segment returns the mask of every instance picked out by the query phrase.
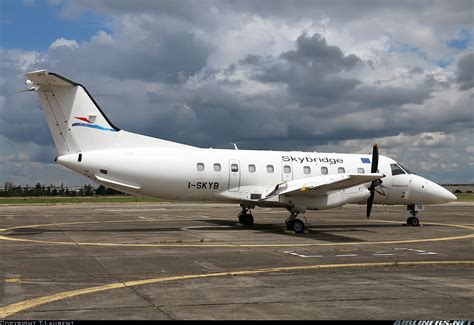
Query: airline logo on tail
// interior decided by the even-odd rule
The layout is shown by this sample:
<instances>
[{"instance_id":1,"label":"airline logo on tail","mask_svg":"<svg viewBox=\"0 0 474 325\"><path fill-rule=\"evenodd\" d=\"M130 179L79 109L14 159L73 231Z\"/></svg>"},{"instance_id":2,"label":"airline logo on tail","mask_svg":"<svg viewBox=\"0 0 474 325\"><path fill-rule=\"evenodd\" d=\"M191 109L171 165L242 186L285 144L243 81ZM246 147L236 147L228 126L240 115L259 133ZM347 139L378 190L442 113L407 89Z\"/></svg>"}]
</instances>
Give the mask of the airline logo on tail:
<instances>
[{"instance_id":1,"label":"airline logo on tail","mask_svg":"<svg viewBox=\"0 0 474 325\"><path fill-rule=\"evenodd\" d=\"M109 131L116 132L116 130L111 128L108 128L95 124L88 119L89 118L81 117L75 117L75 118L84 122L86 122L87 123L77 122L73 123L72 126L80 126L92 128L105 131Z\"/></svg>"}]
</instances>

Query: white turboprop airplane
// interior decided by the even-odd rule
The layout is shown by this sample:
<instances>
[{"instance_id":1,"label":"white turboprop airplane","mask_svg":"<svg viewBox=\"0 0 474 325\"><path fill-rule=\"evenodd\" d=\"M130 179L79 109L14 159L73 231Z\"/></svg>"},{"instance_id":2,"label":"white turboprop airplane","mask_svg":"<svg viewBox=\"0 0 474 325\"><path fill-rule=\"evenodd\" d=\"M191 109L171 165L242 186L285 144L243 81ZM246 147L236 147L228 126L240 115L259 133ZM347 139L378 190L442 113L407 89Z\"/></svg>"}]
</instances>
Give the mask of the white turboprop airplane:
<instances>
[{"instance_id":1,"label":"white turboprop airplane","mask_svg":"<svg viewBox=\"0 0 474 325\"><path fill-rule=\"evenodd\" d=\"M389 205L406 205L411 215L407 220L408 225L420 225L416 213L423 209L423 205L445 203L457 200L453 194L431 181L414 174L390 158L378 155L378 147L374 145L372 155L290 151L291 152L253 150L205 149L128 132L121 130L112 124L86 89L80 84L43 69L26 74L28 90L37 91L58 153L56 162L107 187L131 194L172 200L232 202L240 204L242 210L238 216L240 223L248 226L253 225L254 219L249 209L257 207L283 207L291 213L285 221L287 228L296 232L304 232L304 223L296 217L307 210L321 210L340 207L346 204L367 204L367 217L369 217L373 203Z\"/></svg>"}]
</instances>

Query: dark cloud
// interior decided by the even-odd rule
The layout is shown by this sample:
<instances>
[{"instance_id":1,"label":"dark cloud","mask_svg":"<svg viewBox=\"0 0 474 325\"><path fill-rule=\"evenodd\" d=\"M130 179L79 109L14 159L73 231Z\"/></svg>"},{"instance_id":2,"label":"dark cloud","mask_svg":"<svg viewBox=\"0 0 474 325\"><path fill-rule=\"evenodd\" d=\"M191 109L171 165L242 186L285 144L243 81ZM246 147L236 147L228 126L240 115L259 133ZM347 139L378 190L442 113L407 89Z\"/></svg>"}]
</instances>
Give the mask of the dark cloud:
<instances>
[{"instance_id":1,"label":"dark cloud","mask_svg":"<svg viewBox=\"0 0 474 325\"><path fill-rule=\"evenodd\" d=\"M468 90L474 87L474 53L470 53L465 55L460 58L457 64L456 79L459 85L461 90Z\"/></svg>"},{"instance_id":2,"label":"dark cloud","mask_svg":"<svg viewBox=\"0 0 474 325\"><path fill-rule=\"evenodd\" d=\"M179 82L199 71L205 66L210 49L194 38L192 32L164 26L165 22L148 21L139 21L135 36L131 30L117 36L119 40L107 43L107 39L93 41L75 48L71 48L63 46L49 50L46 59L55 69L74 72L75 74L85 71L103 74L116 79L133 79L145 81Z\"/></svg>"},{"instance_id":3,"label":"dark cloud","mask_svg":"<svg viewBox=\"0 0 474 325\"><path fill-rule=\"evenodd\" d=\"M312 70L312 72L322 74L338 72L342 70L350 70L354 68L363 61L353 54L345 56L339 47L328 45L325 38L318 34L315 34L310 37L305 33L297 38L296 43L297 49L283 53L279 56L291 63L295 63Z\"/></svg>"},{"instance_id":4,"label":"dark cloud","mask_svg":"<svg viewBox=\"0 0 474 325\"><path fill-rule=\"evenodd\" d=\"M18 65L19 58L26 53L16 50L0 50L0 59L2 62L2 73L4 80L0 84L0 92L1 96L4 100L0 105L0 135L4 135L10 139L19 142L25 142L32 141L42 144L49 144L51 139L49 133L48 127L39 105L39 101L28 93L19 93L26 88L23 73L24 73Z\"/></svg>"}]
</instances>

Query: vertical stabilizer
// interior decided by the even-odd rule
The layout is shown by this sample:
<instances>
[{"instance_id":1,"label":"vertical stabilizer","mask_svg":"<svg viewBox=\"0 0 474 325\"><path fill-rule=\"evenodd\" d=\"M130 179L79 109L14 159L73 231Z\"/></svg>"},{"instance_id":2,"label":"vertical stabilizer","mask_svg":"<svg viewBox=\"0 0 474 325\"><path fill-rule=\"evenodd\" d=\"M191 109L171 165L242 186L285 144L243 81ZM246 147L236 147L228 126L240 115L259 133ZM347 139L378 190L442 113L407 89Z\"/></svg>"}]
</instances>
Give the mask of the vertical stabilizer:
<instances>
[{"instance_id":1,"label":"vertical stabilizer","mask_svg":"<svg viewBox=\"0 0 474 325\"><path fill-rule=\"evenodd\" d=\"M28 79L26 83L30 88L38 93L49 128L59 155L71 154L86 151L135 147L167 147L186 146L181 144L123 131L113 125L86 89L82 85L54 73L43 70L26 73Z\"/></svg>"}]
</instances>

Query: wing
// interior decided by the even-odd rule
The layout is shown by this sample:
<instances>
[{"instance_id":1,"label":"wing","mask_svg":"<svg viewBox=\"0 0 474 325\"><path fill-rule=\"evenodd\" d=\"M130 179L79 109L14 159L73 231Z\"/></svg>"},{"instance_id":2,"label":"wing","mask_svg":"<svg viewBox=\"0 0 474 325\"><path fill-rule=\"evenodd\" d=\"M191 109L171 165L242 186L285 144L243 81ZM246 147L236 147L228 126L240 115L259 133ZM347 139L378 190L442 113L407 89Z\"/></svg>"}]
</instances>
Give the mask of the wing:
<instances>
[{"instance_id":1,"label":"wing","mask_svg":"<svg viewBox=\"0 0 474 325\"><path fill-rule=\"evenodd\" d=\"M351 174L346 173L342 174L325 175L308 178L289 181L278 184L275 189L259 201L264 201L277 195L288 194L293 194L310 195L315 196L325 194L331 191L340 190L370 182L385 177L385 175L380 173L358 174Z\"/></svg>"}]
</instances>

